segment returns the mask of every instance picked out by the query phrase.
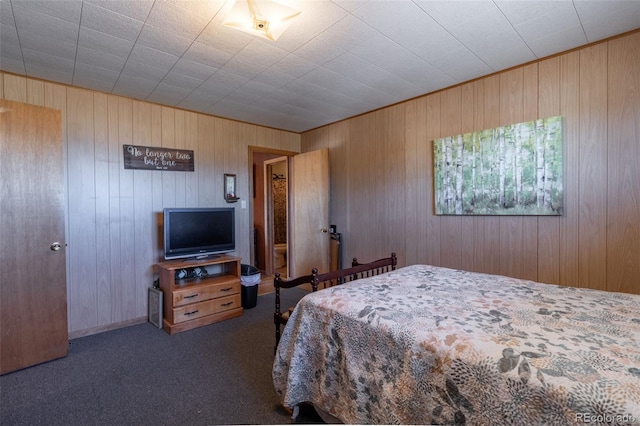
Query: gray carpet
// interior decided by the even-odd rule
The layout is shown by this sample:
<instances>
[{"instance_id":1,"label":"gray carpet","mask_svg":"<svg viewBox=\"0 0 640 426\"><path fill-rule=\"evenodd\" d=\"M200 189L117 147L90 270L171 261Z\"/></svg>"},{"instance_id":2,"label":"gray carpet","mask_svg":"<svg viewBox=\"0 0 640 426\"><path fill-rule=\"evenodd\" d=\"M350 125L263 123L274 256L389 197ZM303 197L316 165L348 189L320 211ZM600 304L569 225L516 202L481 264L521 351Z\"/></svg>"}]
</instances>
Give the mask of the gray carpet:
<instances>
[{"instance_id":1,"label":"gray carpet","mask_svg":"<svg viewBox=\"0 0 640 426\"><path fill-rule=\"evenodd\" d=\"M271 378L274 338L273 312L274 294L258 296L257 306L244 311L243 316L170 336L150 323L143 324L72 340L67 357L12 373L0 376L0 425L204 425L227 424L287 424L293 422L275 394ZM307 292L295 288L283 291L283 306L291 306ZM320 423L320 419L313 410L305 409L296 423Z\"/></svg>"}]
</instances>

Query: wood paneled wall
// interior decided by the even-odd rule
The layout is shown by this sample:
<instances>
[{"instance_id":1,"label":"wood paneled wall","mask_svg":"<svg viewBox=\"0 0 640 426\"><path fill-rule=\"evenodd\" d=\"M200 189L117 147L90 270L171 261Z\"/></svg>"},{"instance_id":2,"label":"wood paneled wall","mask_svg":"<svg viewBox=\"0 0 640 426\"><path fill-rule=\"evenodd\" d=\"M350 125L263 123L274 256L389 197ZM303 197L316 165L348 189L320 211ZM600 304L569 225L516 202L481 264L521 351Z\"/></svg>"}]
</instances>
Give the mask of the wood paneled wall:
<instances>
[{"instance_id":1,"label":"wood paneled wall","mask_svg":"<svg viewBox=\"0 0 640 426\"><path fill-rule=\"evenodd\" d=\"M77 337L145 320L147 313L147 290L153 283L153 266L161 257L161 244L158 224L159 214L164 207L201 206L223 206L223 173L237 173L238 196L247 201L247 210L236 204L236 254L249 261L252 239L252 219L249 213L250 181L249 146L300 152L300 135L185 111L121 97L85 90L0 72L0 98L62 110L66 185L67 225L67 284L69 325L70 337ZM195 172L167 172L124 169L122 148L124 144L192 149L195 156Z\"/></svg>"},{"instance_id":2,"label":"wood paneled wall","mask_svg":"<svg viewBox=\"0 0 640 426\"><path fill-rule=\"evenodd\" d=\"M329 147L331 155L331 220L343 234L345 259L372 260L396 251L402 264L424 263L504 275L566 285L640 294L640 31L624 36L510 70L357 117L307 132L302 135L302 152ZM433 212L433 140L437 138L562 114L564 130L565 213L562 217L435 216Z\"/></svg>"}]
</instances>

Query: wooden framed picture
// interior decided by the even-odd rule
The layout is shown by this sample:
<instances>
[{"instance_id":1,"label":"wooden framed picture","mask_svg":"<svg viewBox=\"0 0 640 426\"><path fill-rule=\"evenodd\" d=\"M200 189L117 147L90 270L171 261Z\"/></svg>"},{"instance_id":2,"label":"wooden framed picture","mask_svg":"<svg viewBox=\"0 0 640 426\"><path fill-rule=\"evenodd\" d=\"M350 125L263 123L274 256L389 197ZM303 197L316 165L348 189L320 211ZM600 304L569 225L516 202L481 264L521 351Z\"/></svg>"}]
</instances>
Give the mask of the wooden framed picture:
<instances>
[{"instance_id":1,"label":"wooden framed picture","mask_svg":"<svg viewBox=\"0 0 640 426\"><path fill-rule=\"evenodd\" d=\"M239 199L236 195L236 174L224 174L224 198L228 203L235 202Z\"/></svg>"},{"instance_id":2,"label":"wooden framed picture","mask_svg":"<svg viewBox=\"0 0 640 426\"><path fill-rule=\"evenodd\" d=\"M163 294L161 290L150 286L148 297L148 321L154 325L158 328L162 328L163 316L163 312L162 305L163 301L162 298Z\"/></svg>"}]
</instances>

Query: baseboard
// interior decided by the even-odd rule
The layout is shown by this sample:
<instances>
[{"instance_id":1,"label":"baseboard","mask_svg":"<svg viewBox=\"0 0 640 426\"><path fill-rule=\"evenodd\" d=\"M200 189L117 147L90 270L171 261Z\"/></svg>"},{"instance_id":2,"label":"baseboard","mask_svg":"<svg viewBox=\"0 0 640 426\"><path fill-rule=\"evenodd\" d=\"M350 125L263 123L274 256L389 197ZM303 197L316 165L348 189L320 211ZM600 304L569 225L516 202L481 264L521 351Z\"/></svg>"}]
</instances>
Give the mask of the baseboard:
<instances>
[{"instance_id":1,"label":"baseboard","mask_svg":"<svg viewBox=\"0 0 640 426\"><path fill-rule=\"evenodd\" d=\"M273 285L273 279L272 279L268 281L263 281L259 284L258 291L258 295L261 295L271 293L275 291Z\"/></svg>"},{"instance_id":2,"label":"baseboard","mask_svg":"<svg viewBox=\"0 0 640 426\"><path fill-rule=\"evenodd\" d=\"M91 328L69 332L69 339L72 340L78 338L113 330L147 322L148 318L145 316L129 320Z\"/></svg>"}]
</instances>

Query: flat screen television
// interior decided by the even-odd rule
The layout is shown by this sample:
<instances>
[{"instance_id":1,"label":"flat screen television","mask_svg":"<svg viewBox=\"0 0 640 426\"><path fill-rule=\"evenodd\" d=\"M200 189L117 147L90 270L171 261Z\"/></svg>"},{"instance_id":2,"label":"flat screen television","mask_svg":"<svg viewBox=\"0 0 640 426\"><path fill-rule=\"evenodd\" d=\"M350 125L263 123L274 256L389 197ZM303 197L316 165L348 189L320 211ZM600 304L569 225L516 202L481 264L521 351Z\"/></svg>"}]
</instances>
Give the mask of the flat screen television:
<instances>
[{"instance_id":1,"label":"flat screen television","mask_svg":"<svg viewBox=\"0 0 640 426\"><path fill-rule=\"evenodd\" d=\"M182 258L203 258L235 251L235 212L233 207L213 207L211 208L167 208L163 210L164 223L163 227L164 233L164 256L166 260Z\"/></svg>"}]
</instances>

